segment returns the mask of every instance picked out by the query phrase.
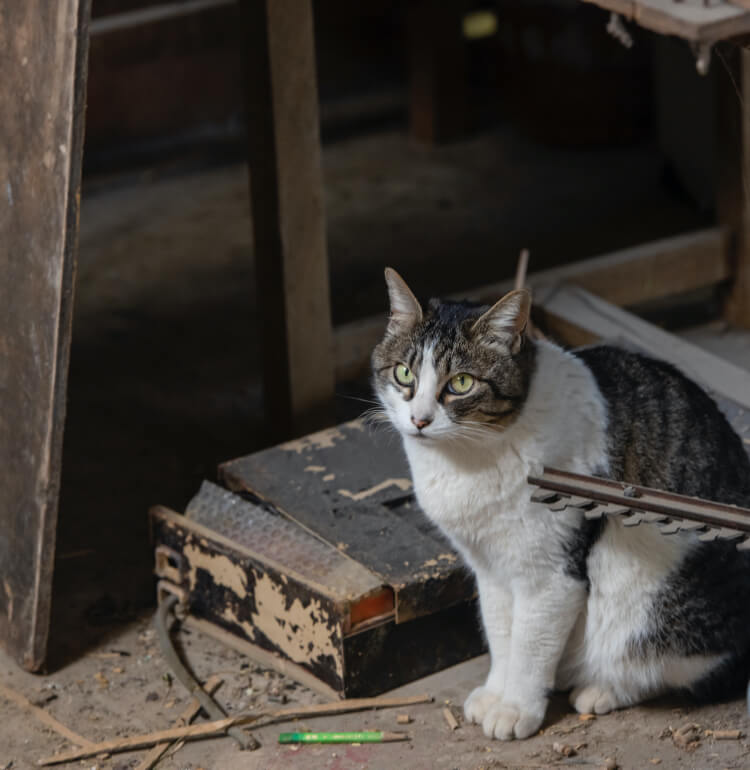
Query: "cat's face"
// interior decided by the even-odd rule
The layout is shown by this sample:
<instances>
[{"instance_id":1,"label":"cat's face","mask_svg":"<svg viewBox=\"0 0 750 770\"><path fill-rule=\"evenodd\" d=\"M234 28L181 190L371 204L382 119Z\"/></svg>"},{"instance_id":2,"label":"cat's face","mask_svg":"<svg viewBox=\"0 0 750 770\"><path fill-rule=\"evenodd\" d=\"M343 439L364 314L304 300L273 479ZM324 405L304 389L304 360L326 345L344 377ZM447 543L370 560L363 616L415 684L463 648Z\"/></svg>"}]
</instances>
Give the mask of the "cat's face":
<instances>
[{"instance_id":1,"label":"cat's face","mask_svg":"<svg viewBox=\"0 0 750 770\"><path fill-rule=\"evenodd\" d=\"M373 352L372 361L375 390L388 418L402 434L424 441L480 440L486 431L503 430L516 419L525 401L534 365L534 347L524 336L530 305L529 293L525 291L512 292L491 308L468 303L431 300L424 312L402 278L389 267L385 273L391 302L391 314L385 337Z\"/></svg>"}]
</instances>

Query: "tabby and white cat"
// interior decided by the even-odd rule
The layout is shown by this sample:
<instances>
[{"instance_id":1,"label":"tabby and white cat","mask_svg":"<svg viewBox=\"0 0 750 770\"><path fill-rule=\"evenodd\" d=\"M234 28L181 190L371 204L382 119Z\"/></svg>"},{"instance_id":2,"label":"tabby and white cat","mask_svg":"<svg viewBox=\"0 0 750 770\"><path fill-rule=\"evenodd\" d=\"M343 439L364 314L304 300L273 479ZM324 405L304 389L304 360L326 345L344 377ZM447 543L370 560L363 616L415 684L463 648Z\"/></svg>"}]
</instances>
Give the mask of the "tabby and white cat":
<instances>
[{"instance_id":1,"label":"tabby and white cat","mask_svg":"<svg viewBox=\"0 0 750 770\"><path fill-rule=\"evenodd\" d=\"M750 463L740 440L705 391L667 364L613 347L599 346L568 352L547 341L534 341L525 334L531 299L526 291L513 291L490 308L469 303L431 300L424 311L399 274L385 270L392 311L385 336L372 355L375 388L387 416L402 436L418 502L426 514L444 531L476 575L482 618L492 658L488 680L469 695L464 707L467 719L482 725L486 735L504 740L530 736L540 728L553 689L571 689L570 703L580 712L601 714L670 691L688 691L708 699L733 694L747 679L750 668L750 555L724 542L700 543L694 535L662 536L656 527L624 528L616 518L589 522L575 508L556 513L531 502L527 475L540 473L544 465L736 504L750 505Z\"/></svg>"}]
</instances>

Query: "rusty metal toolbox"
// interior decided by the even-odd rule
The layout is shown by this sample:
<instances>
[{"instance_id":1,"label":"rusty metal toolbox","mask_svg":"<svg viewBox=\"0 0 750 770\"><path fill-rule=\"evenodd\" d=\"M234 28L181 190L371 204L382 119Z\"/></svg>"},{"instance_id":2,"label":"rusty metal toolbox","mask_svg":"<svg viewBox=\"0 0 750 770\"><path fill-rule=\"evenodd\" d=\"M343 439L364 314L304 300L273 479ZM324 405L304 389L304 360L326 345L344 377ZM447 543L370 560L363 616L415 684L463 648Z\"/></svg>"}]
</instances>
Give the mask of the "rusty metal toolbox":
<instances>
[{"instance_id":1,"label":"rusty metal toolbox","mask_svg":"<svg viewBox=\"0 0 750 770\"><path fill-rule=\"evenodd\" d=\"M328 694L346 697L374 695L478 654L485 648L478 621L473 580L452 548L418 508L412 496L407 464L395 434L371 430L356 420L222 465L219 471L224 487L205 482L182 515L158 506L150 514L160 592L176 592L187 608L186 622Z\"/></svg>"}]
</instances>

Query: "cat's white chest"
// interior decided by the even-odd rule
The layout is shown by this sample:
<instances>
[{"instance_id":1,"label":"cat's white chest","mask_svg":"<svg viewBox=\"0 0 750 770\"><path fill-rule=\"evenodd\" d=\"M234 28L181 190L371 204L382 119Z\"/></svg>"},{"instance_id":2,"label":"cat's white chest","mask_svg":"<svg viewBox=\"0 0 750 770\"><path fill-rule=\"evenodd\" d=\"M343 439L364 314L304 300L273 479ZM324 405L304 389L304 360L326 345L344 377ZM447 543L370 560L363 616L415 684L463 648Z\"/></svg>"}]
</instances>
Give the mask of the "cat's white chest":
<instances>
[{"instance_id":1,"label":"cat's white chest","mask_svg":"<svg viewBox=\"0 0 750 770\"><path fill-rule=\"evenodd\" d=\"M467 453L458 463L451 457L421 446L415 441L407 443L406 450L410 462L417 499L422 509L454 542L471 562L494 560L496 547L514 528L514 523L526 507L529 489L526 482L530 463L514 452L504 452L488 463L485 456L481 461Z\"/></svg>"}]
</instances>

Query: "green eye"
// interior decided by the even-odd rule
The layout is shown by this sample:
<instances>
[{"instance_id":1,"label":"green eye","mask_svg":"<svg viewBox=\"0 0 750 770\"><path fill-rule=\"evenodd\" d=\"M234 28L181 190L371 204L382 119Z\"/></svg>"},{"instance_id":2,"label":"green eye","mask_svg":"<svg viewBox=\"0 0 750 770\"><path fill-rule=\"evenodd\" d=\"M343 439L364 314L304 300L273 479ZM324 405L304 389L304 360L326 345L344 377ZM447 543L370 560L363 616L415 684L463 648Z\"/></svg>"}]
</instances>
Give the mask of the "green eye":
<instances>
[{"instance_id":1,"label":"green eye","mask_svg":"<svg viewBox=\"0 0 750 770\"><path fill-rule=\"evenodd\" d=\"M415 377L412 371L404 364L397 364L394 370L394 377L399 384L403 386L409 386L414 383Z\"/></svg>"},{"instance_id":2,"label":"green eye","mask_svg":"<svg viewBox=\"0 0 750 770\"><path fill-rule=\"evenodd\" d=\"M474 385L474 379L469 373L460 373L451 378L449 385L449 391L454 394L461 395L468 393Z\"/></svg>"}]
</instances>

